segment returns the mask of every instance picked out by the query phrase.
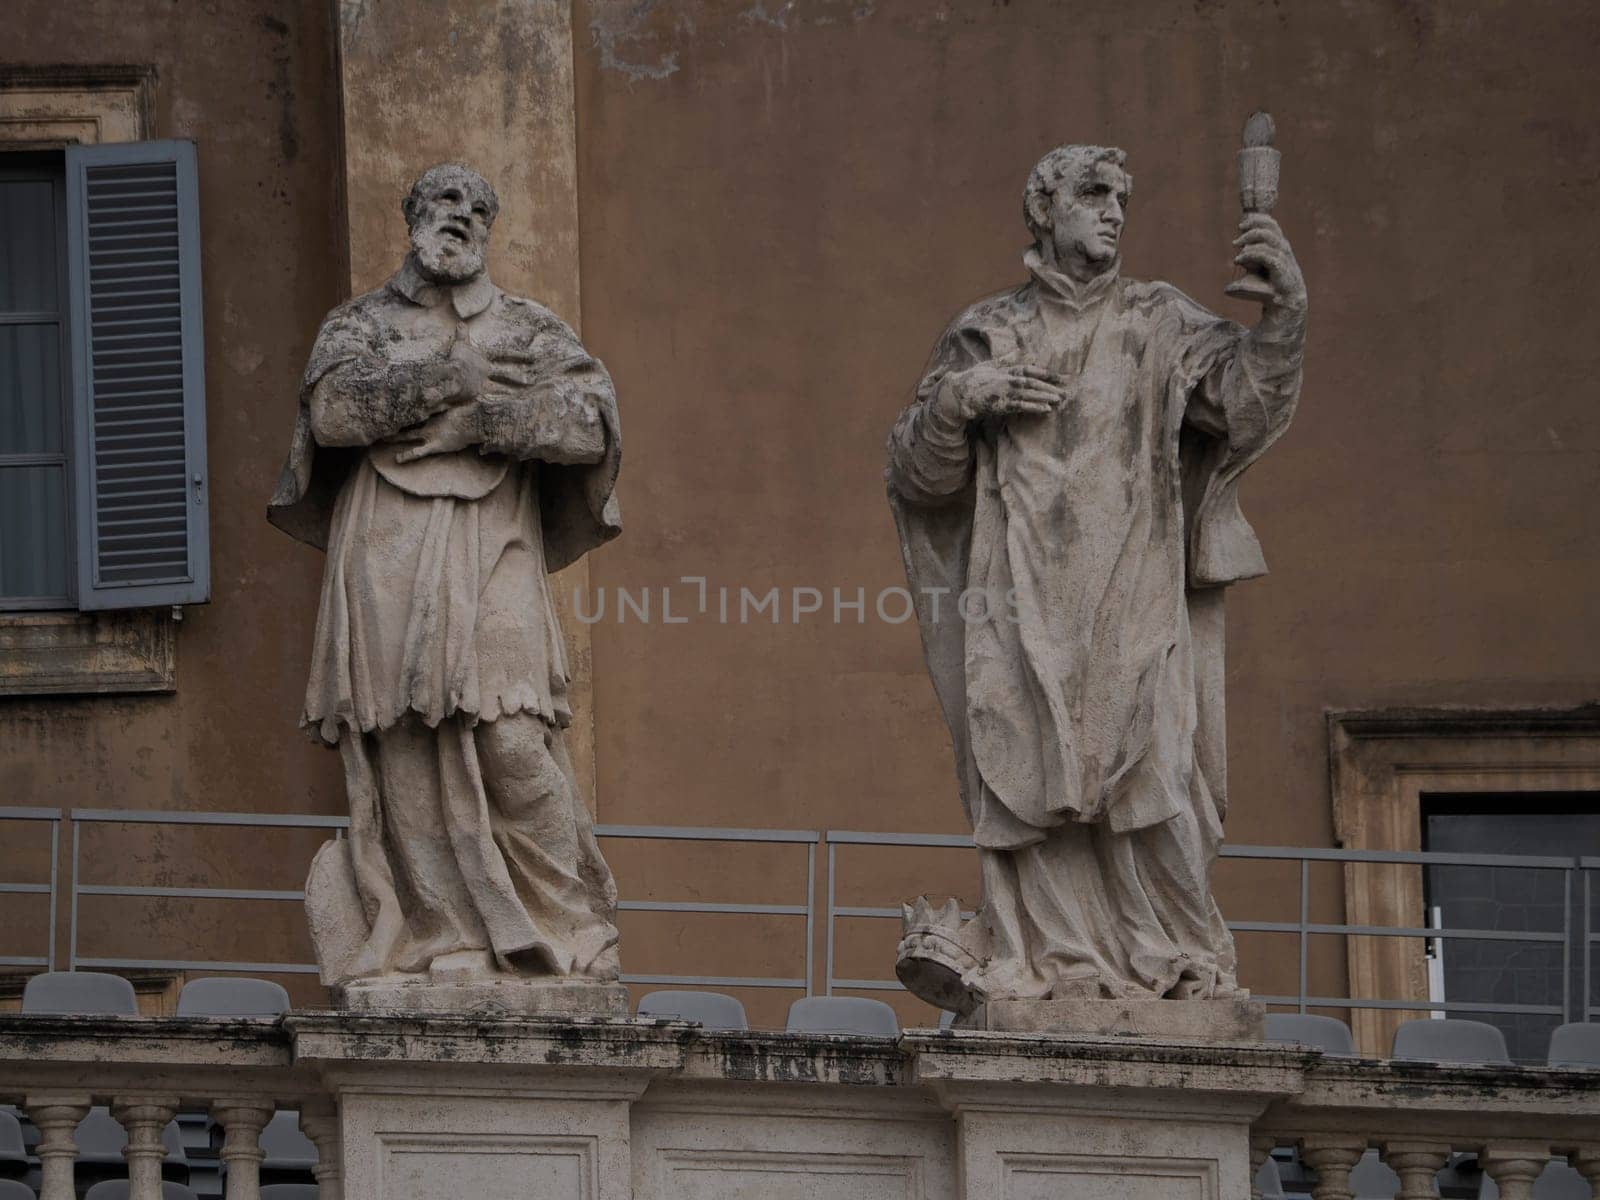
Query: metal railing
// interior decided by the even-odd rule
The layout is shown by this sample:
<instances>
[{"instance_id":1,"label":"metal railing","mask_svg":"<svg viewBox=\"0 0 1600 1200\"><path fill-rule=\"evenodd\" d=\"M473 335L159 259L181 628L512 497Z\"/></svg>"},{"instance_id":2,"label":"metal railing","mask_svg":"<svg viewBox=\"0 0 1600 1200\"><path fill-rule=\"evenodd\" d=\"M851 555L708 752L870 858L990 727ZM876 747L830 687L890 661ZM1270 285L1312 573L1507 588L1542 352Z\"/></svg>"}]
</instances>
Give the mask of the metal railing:
<instances>
[{"instance_id":1,"label":"metal railing","mask_svg":"<svg viewBox=\"0 0 1600 1200\"><path fill-rule=\"evenodd\" d=\"M1220 855L1226 859L1298 862L1298 913L1295 921L1229 921L1230 931L1296 935L1298 991L1293 995L1255 994L1264 1003L1305 1012L1313 1008L1537 1015L1587 1021L1600 1016L1600 1006L1593 1002L1593 958L1600 936L1591 926L1592 872L1600 870L1600 857L1497 855L1224 845ZM1560 944L1563 949L1563 1001L1561 1005L1314 996L1309 993L1309 941L1319 935L1363 936ZM1415 865L1421 867L1478 867L1488 869L1558 870L1564 873L1563 929L1559 932L1361 925L1310 920L1310 865L1315 862ZM839 978L834 972L838 918L901 919L901 908L837 904L838 870L836 847L843 845L933 848L974 848L973 838L963 835L928 835L829 830L823 835L826 843L826 939L824 991L830 995L835 988L856 991L902 991L905 987L896 979ZM1583 903L1580 911L1581 1001L1572 1004L1572 925L1576 884L1581 877Z\"/></svg>"},{"instance_id":2,"label":"metal railing","mask_svg":"<svg viewBox=\"0 0 1600 1200\"><path fill-rule=\"evenodd\" d=\"M54 970L56 963L56 896L58 881L60 810L47 808L0 808L0 821L33 822L48 822L50 829L50 876L48 884L22 883L0 880L0 894L41 894L49 896L48 940L46 956L0 956L0 966L27 967L43 966L48 970Z\"/></svg>"},{"instance_id":3,"label":"metal railing","mask_svg":"<svg viewBox=\"0 0 1600 1200\"><path fill-rule=\"evenodd\" d=\"M1295 994L1257 996L1278 1007L1521 1014L1588 1020L1600 1017L1600 1005L1594 1003L1594 959L1600 935L1590 918L1600 857L1481 855L1228 845L1220 853L1227 859L1298 863L1298 903L1294 921L1229 921L1232 931L1295 936L1297 983ZM1320 996L1309 992L1310 938L1329 935L1562 944L1562 1005ZM1311 921L1310 867L1317 862L1554 871L1563 872L1566 901L1562 931L1376 926ZM900 919L900 906L839 905L839 846L972 849L973 839L964 835L618 825L596 825L600 838L789 845L806 847L806 891L800 903L619 900L620 911L793 917L805 919L802 974L795 976L737 976L706 974L624 974L623 981L648 985L791 989L810 995L816 986L817 848L826 845L822 991L901 991L896 979L840 977L835 970L841 918ZM316 964L86 956L79 954L79 898L110 897L303 902L304 890L87 884L80 879L83 827L110 824L330 830L338 838L348 826L348 818L279 814L28 808L0 808L0 821L43 822L50 824L50 883L0 882L0 894L48 895L50 906L47 955L0 957L0 966L56 968L61 825L69 822L67 969L152 969L255 973L316 974ZM1579 915L1578 961L1574 962L1573 913ZM1572 1004L1574 972L1581 983L1578 1004Z\"/></svg>"},{"instance_id":4,"label":"metal railing","mask_svg":"<svg viewBox=\"0 0 1600 1200\"><path fill-rule=\"evenodd\" d=\"M618 839L628 838L805 845L807 858L805 899L803 904L769 904L618 900L619 911L679 912L677 913L800 916L805 918L804 976L796 978L737 977L705 975L622 974L622 982L652 985L726 987L783 988L802 990L810 996L814 971L813 950L815 938L816 848L821 836L818 832L750 829L605 825L595 825L596 837Z\"/></svg>"},{"instance_id":5,"label":"metal railing","mask_svg":"<svg viewBox=\"0 0 1600 1200\"><path fill-rule=\"evenodd\" d=\"M0 819L51 822L51 880L49 884L0 883L0 892L50 895L49 956L40 957L0 957L0 965L54 969L60 828L64 818L70 825L67 969L147 969L262 974L317 974L315 963L272 963L223 960L84 956L79 951L79 903L82 896L303 903L304 889L267 889L95 884L81 882L83 827L100 824L330 830L338 838L348 829L348 817L248 813L75 809L0 809ZM759 829L596 825L598 838L794 845L806 847L806 884L803 904L766 904L731 902L619 900L619 911L803 917L805 924L802 975L785 977L623 973L623 982L652 985L794 989L810 994L814 965L817 832Z\"/></svg>"}]
</instances>

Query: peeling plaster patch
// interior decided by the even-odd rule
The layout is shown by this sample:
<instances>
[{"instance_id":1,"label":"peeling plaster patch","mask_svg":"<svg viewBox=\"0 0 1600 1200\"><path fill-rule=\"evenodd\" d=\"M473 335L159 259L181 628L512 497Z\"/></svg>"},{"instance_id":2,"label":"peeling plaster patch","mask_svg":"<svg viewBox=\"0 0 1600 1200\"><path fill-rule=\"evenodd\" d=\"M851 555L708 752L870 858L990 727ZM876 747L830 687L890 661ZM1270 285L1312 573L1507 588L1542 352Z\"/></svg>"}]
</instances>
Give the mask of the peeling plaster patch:
<instances>
[{"instance_id":1,"label":"peeling plaster patch","mask_svg":"<svg viewBox=\"0 0 1600 1200\"><path fill-rule=\"evenodd\" d=\"M659 7L661 0L597 0L590 30L593 43L600 52L602 70L620 72L633 81L648 79L664 79L679 70L677 51L665 52L653 63L638 63L626 61L618 51L622 46L639 44L645 40L644 27L653 11Z\"/></svg>"},{"instance_id":2,"label":"peeling plaster patch","mask_svg":"<svg viewBox=\"0 0 1600 1200\"><path fill-rule=\"evenodd\" d=\"M755 0L754 5L740 14L740 20L749 26L764 25L785 31L792 27L791 18L796 22L824 26L836 24L845 19L856 22L862 21L874 15L877 0Z\"/></svg>"},{"instance_id":3,"label":"peeling plaster patch","mask_svg":"<svg viewBox=\"0 0 1600 1200\"><path fill-rule=\"evenodd\" d=\"M347 37L348 44L353 45L357 39L361 25L367 13L370 0L339 0L339 22Z\"/></svg>"},{"instance_id":4,"label":"peeling plaster patch","mask_svg":"<svg viewBox=\"0 0 1600 1200\"><path fill-rule=\"evenodd\" d=\"M797 0L787 0L779 6L775 14L767 12L767 0L757 0L753 7L740 14L740 20L750 24L765 24L781 30L787 30L789 17L796 7Z\"/></svg>"},{"instance_id":5,"label":"peeling plaster patch","mask_svg":"<svg viewBox=\"0 0 1600 1200\"><path fill-rule=\"evenodd\" d=\"M252 376L265 361L265 355L259 346L246 344L237 346L227 354L229 364L239 376Z\"/></svg>"}]
</instances>

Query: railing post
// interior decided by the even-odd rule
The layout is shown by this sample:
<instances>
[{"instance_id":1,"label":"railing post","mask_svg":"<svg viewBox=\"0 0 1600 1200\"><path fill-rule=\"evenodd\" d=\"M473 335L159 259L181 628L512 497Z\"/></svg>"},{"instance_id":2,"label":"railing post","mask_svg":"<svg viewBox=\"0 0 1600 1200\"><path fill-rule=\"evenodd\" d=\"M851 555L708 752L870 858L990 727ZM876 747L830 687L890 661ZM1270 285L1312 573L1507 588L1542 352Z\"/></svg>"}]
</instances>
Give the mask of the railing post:
<instances>
[{"instance_id":1,"label":"railing post","mask_svg":"<svg viewBox=\"0 0 1600 1200\"><path fill-rule=\"evenodd\" d=\"M261 1164L265 1156L259 1142L261 1131L272 1117L274 1109L258 1099L227 1098L213 1101L212 1116L223 1126L225 1134L220 1156L226 1168L225 1200L259 1200L260 1190L259 1177Z\"/></svg>"},{"instance_id":2,"label":"railing post","mask_svg":"<svg viewBox=\"0 0 1600 1200\"><path fill-rule=\"evenodd\" d=\"M1430 1200L1437 1196L1436 1181L1437 1173L1450 1158L1451 1146L1447 1143L1406 1140L1393 1140L1382 1143L1383 1161L1399 1176L1400 1184L1397 1200Z\"/></svg>"},{"instance_id":3,"label":"railing post","mask_svg":"<svg viewBox=\"0 0 1600 1200\"><path fill-rule=\"evenodd\" d=\"M1550 1161L1549 1147L1535 1143L1519 1142L1489 1143L1480 1154L1478 1159L1484 1170L1499 1188L1501 1200L1531 1200L1535 1181Z\"/></svg>"},{"instance_id":4,"label":"railing post","mask_svg":"<svg viewBox=\"0 0 1600 1200\"><path fill-rule=\"evenodd\" d=\"M307 1100L300 1110L299 1122L302 1130L317 1148L318 1161L313 1170L319 1185L319 1200L343 1200L342 1155L339 1116L336 1102L330 1099Z\"/></svg>"},{"instance_id":5,"label":"railing post","mask_svg":"<svg viewBox=\"0 0 1600 1200\"><path fill-rule=\"evenodd\" d=\"M25 1100L24 1106L30 1119L42 1135L37 1148L41 1169L40 1200L75 1200L74 1164L78 1153L74 1135L77 1127L90 1111L91 1097L86 1094L69 1095L30 1095Z\"/></svg>"},{"instance_id":6,"label":"railing post","mask_svg":"<svg viewBox=\"0 0 1600 1200\"><path fill-rule=\"evenodd\" d=\"M825 980L824 995L833 995L835 944L835 928L836 922L835 905L836 848L830 840L827 846L827 897L825 953Z\"/></svg>"},{"instance_id":7,"label":"railing post","mask_svg":"<svg viewBox=\"0 0 1600 1200\"><path fill-rule=\"evenodd\" d=\"M165 1155L162 1137L165 1127L175 1114L178 1099L163 1097L118 1098L112 1105L112 1115L125 1129L128 1141L124 1150L130 1183L129 1200L162 1200L162 1166Z\"/></svg>"},{"instance_id":8,"label":"railing post","mask_svg":"<svg viewBox=\"0 0 1600 1200\"><path fill-rule=\"evenodd\" d=\"M1301 1139L1301 1155L1304 1162L1317 1173L1317 1181L1312 1188L1313 1200L1354 1200L1354 1193L1350 1185L1349 1175L1367 1149L1367 1138L1321 1135L1313 1135Z\"/></svg>"}]
</instances>

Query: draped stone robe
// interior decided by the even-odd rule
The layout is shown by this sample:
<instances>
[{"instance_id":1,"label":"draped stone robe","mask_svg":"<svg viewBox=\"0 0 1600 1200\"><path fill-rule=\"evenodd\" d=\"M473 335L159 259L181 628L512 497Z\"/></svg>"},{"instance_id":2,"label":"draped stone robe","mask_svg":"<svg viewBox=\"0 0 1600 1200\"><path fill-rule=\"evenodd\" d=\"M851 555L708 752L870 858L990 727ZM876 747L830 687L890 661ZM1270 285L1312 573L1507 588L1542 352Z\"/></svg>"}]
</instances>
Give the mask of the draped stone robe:
<instances>
[{"instance_id":1,"label":"draped stone robe","mask_svg":"<svg viewBox=\"0 0 1600 1200\"><path fill-rule=\"evenodd\" d=\"M1258 544L1237 507L1238 476L1284 431L1299 394L1302 327L1251 332L1213 315L1167 284L1128 281L1112 270L1083 285L1045 268L1030 250L1030 282L968 308L944 333L912 404L900 415L890 439L888 483L931 674L954 742L962 798L980 850L985 905L958 938L983 968L969 983L980 999L1204 997L1236 991L1234 946L1209 891L1225 808L1222 588L1266 571ZM947 422L929 402L945 375L985 362L1046 367L1069 378L1068 400L1052 414L985 421L965 428Z\"/></svg>"},{"instance_id":2,"label":"draped stone robe","mask_svg":"<svg viewBox=\"0 0 1600 1200\"><path fill-rule=\"evenodd\" d=\"M337 308L323 324L307 367L293 450L268 514L276 523L327 552L303 721L342 753L351 811L348 867L361 910L350 918L366 932L342 949L327 944L344 917L319 921L315 884L334 894L341 885L314 870L308 894L325 982L422 973L436 960L476 950L501 971L611 978L616 976L615 889L566 757L562 730L570 721L564 643L546 576L619 531L614 487L620 452L615 400L608 375L563 322L537 304L505 295L484 276L452 288L431 285L410 260L385 286ZM509 357L533 373L526 387L499 385L480 399L484 441L459 451L399 463L406 429L424 418L416 368L441 359L463 338L492 360Z\"/></svg>"}]
</instances>

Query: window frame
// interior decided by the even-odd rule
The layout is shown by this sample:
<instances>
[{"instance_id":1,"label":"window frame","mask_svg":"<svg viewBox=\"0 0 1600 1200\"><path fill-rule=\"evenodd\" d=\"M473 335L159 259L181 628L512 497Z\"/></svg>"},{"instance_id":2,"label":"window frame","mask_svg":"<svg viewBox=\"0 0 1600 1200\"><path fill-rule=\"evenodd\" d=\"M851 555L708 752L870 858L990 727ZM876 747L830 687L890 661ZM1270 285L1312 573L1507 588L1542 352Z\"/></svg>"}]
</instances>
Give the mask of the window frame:
<instances>
[{"instance_id":1,"label":"window frame","mask_svg":"<svg viewBox=\"0 0 1600 1200\"><path fill-rule=\"evenodd\" d=\"M173 693L176 689L176 617L172 609L145 608L116 611L85 611L74 609L0 611L0 697ZM158 136L154 115L155 68L137 64L0 64L0 151L63 151L68 146L152 140Z\"/></svg>"},{"instance_id":2,"label":"window frame","mask_svg":"<svg viewBox=\"0 0 1600 1200\"><path fill-rule=\"evenodd\" d=\"M61 450L56 453L0 453L0 468L55 465L62 468L64 519L68 548L65 595L13 596L0 592L0 613L76 610L78 603L78 575L79 531L77 523L76 445L73 417L74 378L71 288L68 265L65 150L0 148L0 181L38 181L51 183L56 245L56 311L52 320L58 330L57 346L59 390L57 406ZM38 318L43 312L0 313L0 326L48 324Z\"/></svg>"},{"instance_id":3,"label":"window frame","mask_svg":"<svg viewBox=\"0 0 1600 1200\"><path fill-rule=\"evenodd\" d=\"M1424 794L1563 793L1600 791L1600 708L1591 705L1572 708L1405 708L1331 711L1326 714L1332 810L1336 843L1345 849L1415 852L1422 850L1422 798ZM1429 993L1425 938L1347 936L1344 941L1351 999L1427 1000ZM1423 910L1423 872L1420 866L1345 862L1343 873L1344 924L1409 928ZM1425 1017L1427 1011L1356 1009L1349 1014L1360 1052L1380 1058L1388 1053L1395 1028L1404 1020Z\"/></svg>"}]
</instances>

